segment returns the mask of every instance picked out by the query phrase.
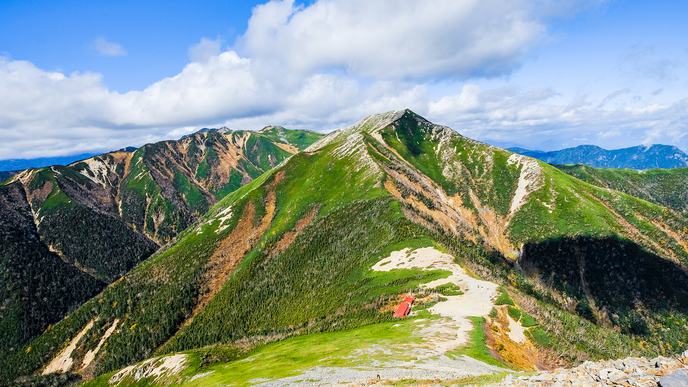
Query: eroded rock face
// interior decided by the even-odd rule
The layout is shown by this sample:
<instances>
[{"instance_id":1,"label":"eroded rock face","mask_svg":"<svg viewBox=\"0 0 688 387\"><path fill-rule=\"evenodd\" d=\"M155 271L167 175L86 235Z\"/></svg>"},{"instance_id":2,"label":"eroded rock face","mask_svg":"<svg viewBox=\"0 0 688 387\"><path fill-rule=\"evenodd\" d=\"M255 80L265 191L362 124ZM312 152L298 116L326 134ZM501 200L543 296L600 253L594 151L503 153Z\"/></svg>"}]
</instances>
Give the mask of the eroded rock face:
<instances>
[{"instance_id":1,"label":"eroded rock face","mask_svg":"<svg viewBox=\"0 0 688 387\"><path fill-rule=\"evenodd\" d=\"M507 378L497 385L505 387L518 386L530 386L541 385L550 387L567 386L628 386L651 387L659 386L664 387L688 387L688 356L675 358L658 357L653 359L639 358L630 358L595 362L587 361L577 367L569 369L558 369L551 372L542 372L538 375L528 377L522 376L515 378Z\"/></svg>"}]
</instances>

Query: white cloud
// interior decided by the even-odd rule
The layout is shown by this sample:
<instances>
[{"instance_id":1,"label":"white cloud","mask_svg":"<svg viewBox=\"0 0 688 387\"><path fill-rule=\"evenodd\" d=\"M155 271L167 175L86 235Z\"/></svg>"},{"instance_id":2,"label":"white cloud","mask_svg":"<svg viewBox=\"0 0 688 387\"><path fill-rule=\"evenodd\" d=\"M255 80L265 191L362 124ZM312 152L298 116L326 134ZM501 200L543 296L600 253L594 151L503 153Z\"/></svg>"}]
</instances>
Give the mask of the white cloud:
<instances>
[{"instance_id":1,"label":"white cloud","mask_svg":"<svg viewBox=\"0 0 688 387\"><path fill-rule=\"evenodd\" d=\"M546 28L539 14L540 8L525 0L429 0L420 2L411 0L320 0L307 7L295 6L293 0L274 0L255 8L246 33L240 41L242 47L252 58L284 64L290 70L303 73L332 68L343 68L350 74L388 79L395 78L431 79L446 77L489 76L506 74L521 64L525 54L544 37Z\"/></svg>"},{"instance_id":2,"label":"white cloud","mask_svg":"<svg viewBox=\"0 0 688 387\"><path fill-rule=\"evenodd\" d=\"M475 85L465 85L461 94L443 97L436 101L429 102L428 118L452 127L466 136L504 143L538 144L548 137L557 139L559 147L563 147L567 142L582 138L595 138L598 145L613 148L636 145L640 143L660 143L673 144L688 152L688 98L669 104L655 104L634 108L626 107L604 108L591 102L584 96L576 96L569 103L563 104L548 103L548 99L557 94L551 89L537 89L519 93L510 87L493 90L483 90Z\"/></svg>"},{"instance_id":3,"label":"white cloud","mask_svg":"<svg viewBox=\"0 0 688 387\"><path fill-rule=\"evenodd\" d=\"M617 97L623 94L631 93L631 90L628 88L623 88L625 89L617 90L615 91L606 96L603 100L599 105L599 107L601 107L605 105L609 102L610 102Z\"/></svg>"},{"instance_id":4,"label":"white cloud","mask_svg":"<svg viewBox=\"0 0 688 387\"><path fill-rule=\"evenodd\" d=\"M92 48L96 51L102 56L125 56L128 54L121 45L117 43L107 41L104 37L97 37L92 44Z\"/></svg>"}]
</instances>

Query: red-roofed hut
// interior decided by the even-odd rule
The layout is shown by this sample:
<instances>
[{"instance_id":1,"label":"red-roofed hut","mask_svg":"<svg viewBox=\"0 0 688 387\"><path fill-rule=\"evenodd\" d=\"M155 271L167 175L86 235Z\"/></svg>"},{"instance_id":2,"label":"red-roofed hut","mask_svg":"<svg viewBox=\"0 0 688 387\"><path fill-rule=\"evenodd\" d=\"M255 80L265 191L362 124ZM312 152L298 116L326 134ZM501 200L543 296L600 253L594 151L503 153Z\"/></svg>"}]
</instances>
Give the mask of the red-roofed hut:
<instances>
[{"instance_id":1,"label":"red-roofed hut","mask_svg":"<svg viewBox=\"0 0 688 387\"><path fill-rule=\"evenodd\" d=\"M393 316L396 317L402 318L406 318L410 312L411 311L411 307L414 301L415 301L415 297L411 296L406 296L404 301L397 307L395 312Z\"/></svg>"}]
</instances>

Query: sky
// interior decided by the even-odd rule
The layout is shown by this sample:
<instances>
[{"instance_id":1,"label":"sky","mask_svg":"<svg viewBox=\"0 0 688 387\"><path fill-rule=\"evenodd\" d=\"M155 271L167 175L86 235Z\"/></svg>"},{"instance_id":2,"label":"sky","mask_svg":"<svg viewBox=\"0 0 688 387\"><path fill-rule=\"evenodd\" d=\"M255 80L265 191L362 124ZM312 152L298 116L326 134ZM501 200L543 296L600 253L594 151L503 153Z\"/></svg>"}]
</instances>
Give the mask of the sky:
<instances>
[{"instance_id":1,"label":"sky","mask_svg":"<svg viewBox=\"0 0 688 387\"><path fill-rule=\"evenodd\" d=\"M639 1L621 0L415 0L209 1L83 1L3 0L0 4L0 159L48 157L101 152L179 137L205 127L258 130L269 125L326 132L347 126L369 115L408 108L438 124L449 126L463 135L500 146L547 150L592 144L612 149L657 143L674 145L688 153L688 25L688 2L676 0Z\"/></svg>"}]
</instances>

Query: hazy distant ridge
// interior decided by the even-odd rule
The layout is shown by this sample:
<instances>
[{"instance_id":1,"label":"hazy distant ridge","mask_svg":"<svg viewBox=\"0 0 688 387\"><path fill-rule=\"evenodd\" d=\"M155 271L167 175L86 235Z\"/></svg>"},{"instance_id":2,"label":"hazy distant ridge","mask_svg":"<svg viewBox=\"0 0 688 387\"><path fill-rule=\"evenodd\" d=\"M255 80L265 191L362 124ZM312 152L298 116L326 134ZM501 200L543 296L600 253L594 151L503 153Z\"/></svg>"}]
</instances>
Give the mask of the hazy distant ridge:
<instances>
[{"instance_id":1,"label":"hazy distant ridge","mask_svg":"<svg viewBox=\"0 0 688 387\"><path fill-rule=\"evenodd\" d=\"M65 165L97 155L97 153L85 153L76 155L46 158L26 159L16 159L0 160L0 171L16 171L31 168L39 168L54 165Z\"/></svg>"},{"instance_id":2,"label":"hazy distant ridge","mask_svg":"<svg viewBox=\"0 0 688 387\"><path fill-rule=\"evenodd\" d=\"M688 155L675 146L654 144L649 147L639 146L614 150L608 150L592 145L583 145L573 148L567 148L562 150L547 152L530 150L516 147L507 150L538 159L551 164L582 164L602 168L628 168L632 169L675 168L688 166Z\"/></svg>"}]
</instances>

